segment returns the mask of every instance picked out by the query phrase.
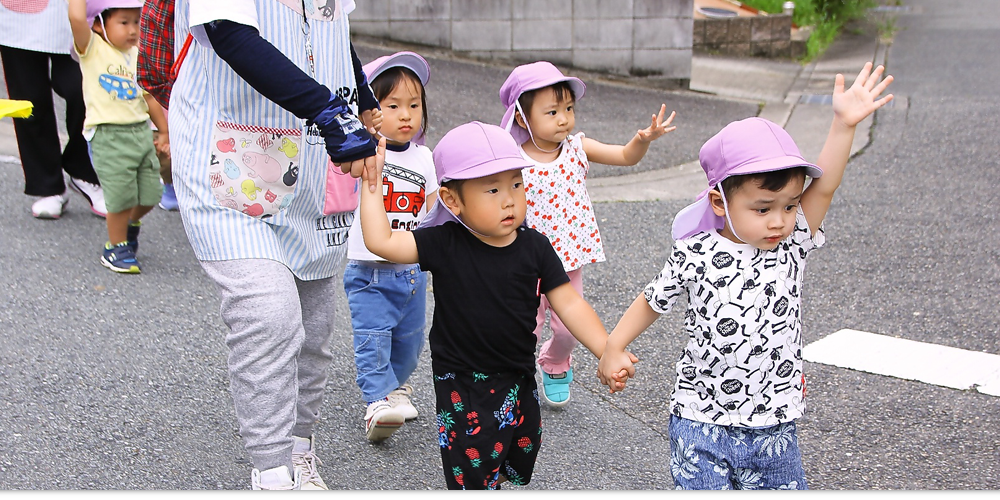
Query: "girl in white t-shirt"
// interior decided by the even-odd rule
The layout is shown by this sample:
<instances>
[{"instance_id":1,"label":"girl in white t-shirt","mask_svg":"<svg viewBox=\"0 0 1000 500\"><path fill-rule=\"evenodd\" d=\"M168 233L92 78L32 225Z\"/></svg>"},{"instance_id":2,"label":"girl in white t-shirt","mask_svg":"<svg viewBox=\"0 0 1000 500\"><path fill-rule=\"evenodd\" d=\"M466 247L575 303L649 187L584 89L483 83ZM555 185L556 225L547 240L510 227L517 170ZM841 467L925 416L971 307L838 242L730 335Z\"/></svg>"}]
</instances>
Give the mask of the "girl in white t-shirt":
<instances>
[{"instance_id":1,"label":"girl in white t-shirt","mask_svg":"<svg viewBox=\"0 0 1000 500\"><path fill-rule=\"evenodd\" d=\"M386 261L369 251L364 243L360 217L357 211L348 236L348 262L344 275L344 286L351 312L358 385L366 405L364 418L367 438L372 442L384 440L403 425L404 421L416 418L418 413L409 398L413 389L406 382L415 369L424 344L426 316L426 275L417 264L399 264ZM383 198L390 225L394 231L409 231L416 227L436 200L438 187L431 150L422 145L427 115L424 87L429 77L429 68L422 56L406 51L381 57L364 66L364 72L371 81L371 88L382 109L381 134L387 138L385 165L383 169Z\"/></svg>"},{"instance_id":2,"label":"girl in white t-shirt","mask_svg":"<svg viewBox=\"0 0 1000 500\"><path fill-rule=\"evenodd\" d=\"M676 129L671 125L675 112L664 120L665 104L651 119L651 126L641 130L624 146L605 144L587 137L581 132L574 134L576 100L582 98L586 87L578 78L564 76L552 63L540 61L515 67L500 89L501 100L507 111L501 123L521 146L522 156L535 166L523 170L528 206L526 224L547 236L561 259L575 289L582 295L582 269L584 265L605 261L602 243L586 185L589 160L609 165L632 166L639 162L647 152L650 142ZM552 337L542 345L538 358L539 395L549 406L560 407L568 405L572 380L571 353L578 343L553 310L550 319ZM547 311L552 308L543 296L537 315L536 336L541 337Z\"/></svg>"}]
</instances>

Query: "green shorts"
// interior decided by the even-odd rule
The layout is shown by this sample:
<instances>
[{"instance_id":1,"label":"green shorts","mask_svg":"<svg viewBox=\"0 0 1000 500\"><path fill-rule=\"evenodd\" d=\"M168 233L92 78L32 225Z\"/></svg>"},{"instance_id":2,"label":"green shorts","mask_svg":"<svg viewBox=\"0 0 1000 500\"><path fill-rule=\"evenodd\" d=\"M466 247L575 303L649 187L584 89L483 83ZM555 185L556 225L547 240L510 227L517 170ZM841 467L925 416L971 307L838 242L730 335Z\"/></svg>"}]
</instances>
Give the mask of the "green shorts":
<instances>
[{"instance_id":1,"label":"green shorts","mask_svg":"<svg viewBox=\"0 0 1000 500\"><path fill-rule=\"evenodd\" d=\"M104 192L106 208L109 213L116 213L128 210L138 205L147 206L154 206L161 200L162 188L159 175L159 164L154 148L151 128L147 122L126 125L108 124L97 125L94 135L89 143L92 163Z\"/></svg>"}]
</instances>

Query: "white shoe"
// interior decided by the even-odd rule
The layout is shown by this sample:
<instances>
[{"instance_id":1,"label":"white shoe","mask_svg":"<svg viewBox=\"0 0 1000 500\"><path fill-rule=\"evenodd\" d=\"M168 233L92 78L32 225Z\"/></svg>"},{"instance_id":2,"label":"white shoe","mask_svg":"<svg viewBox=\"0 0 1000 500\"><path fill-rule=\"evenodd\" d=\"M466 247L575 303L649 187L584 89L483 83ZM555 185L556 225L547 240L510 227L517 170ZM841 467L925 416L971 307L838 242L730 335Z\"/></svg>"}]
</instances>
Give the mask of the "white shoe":
<instances>
[{"instance_id":1,"label":"white shoe","mask_svg":"<svg viewBox=\"0 0 1000 500\"><path fill-rule=\"evenodd\" d=\"M44 219L59 219L68 201L65 194L42 197L32 204L32 213L35 218Z\"/></svg>"},{"instance_id":2,"label":"white shoe","mask_svg":"<svg viewBox=\"0 0 1000 500\"><path fill-rule=\"evenodd\" d=\"M379 442L388 438L404 424L405 420L402 414L397 409L393 408L387 400L384 399L370 403L367 407L366 413L364 418L366 422L366 434L369 441L374 442Z\"/></svg>"},{"instance_id":3,"label":"white shoe","mask_svg":"<svg viewBox=\"0 0 1000 500\"><path fill-rule=\"evenodd\" d=\"M306 438L293 436L294 444L292 454L292 462L296 472L301 476L299 481L301 490L327 490L329 489L320 476L316 467L317 464L322 465L322 461L314 454L314 437Z\"/></svg>"},{"instance_id":4,"label":"white shoe","mask_svg":"<svg viewBox=\"0 0 1000 500\"><path fill-rule=\"evenodd\" d=\"M252 470L251 480L253 490L300 490L300 474L298 470L295 471L295 478L293 479L286 465L261 471L256 468Z\"/></svg>"},{"instance_id":5,"label":"white shoe","mask_svg":"<svg viewBox=\"0 0 1000 500\"><path fill-rule=\"evenodd\" d=\"M86 198L91 207L93 213L98 216L102 217L106 217L107 213L103 191L101 186L78 179L70 177L69 186Z\"/></svg>"},{"instance_id":6,"label":"white shoe","mask_svg":"<svg viewBox=\"0 0 1000 500\"><path fill-rule=\"evenodd\" d=\"M412 385L404 384L389 394L387 398L393 408L397 409L407 421L415 419L419 416L416 409L412 404L410 397L413 391Z\"/></svg>"}]
</instances>

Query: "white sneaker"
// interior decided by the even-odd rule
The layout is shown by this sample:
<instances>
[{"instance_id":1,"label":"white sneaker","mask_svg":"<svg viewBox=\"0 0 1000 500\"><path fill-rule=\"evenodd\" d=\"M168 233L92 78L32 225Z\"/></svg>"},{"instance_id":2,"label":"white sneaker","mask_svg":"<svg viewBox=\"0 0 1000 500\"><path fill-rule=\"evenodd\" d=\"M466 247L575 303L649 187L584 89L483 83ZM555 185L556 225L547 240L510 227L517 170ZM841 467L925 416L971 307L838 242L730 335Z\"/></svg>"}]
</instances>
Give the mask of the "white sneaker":
<instances>
[{"instance_id":1,"label":"white sneaker","mask_svg":"<svg viewBox=\"0 0 1000 500\"><path fill-rule=\"evenodd\" d=\"M70 177L69 186L86 198L91 207L93 213L98 216L102 217L106 217L107 213L103 191L101 186L78 179Z\"/></svg>"},{"instance_id":2,"label":"white sneaker","mask_svg":"<svg viewBox=\"0 0 1000 500\"><path fill-rule=\"evenodd\" d=\"M364 418L366 422L366 434L369 441L374 442L379 442L388 438L404 424L405 420L402 414L396 409L392 407L388 400L384 399L369 404Z\"/></svg>"},{"instance_id":3,"label":"white sneaker","mask_svg":"<svg viewBox=\"0 0 1000 500\"><path fill-rule=\"evenodd\" d=\"M296 469L293 480L286 465L267 470L260 471L256 468L252 470L251 480L253 490L300 490L300 472Z\"/></svg>"},{"instance_id":4,"label":"white sneaker","mask_svg":"<svg viewBox=\"0 0 1000 500\"><path fill-rule=\"evenodd\" d=\"M387 398L393 408L397 409L407 421L415 419L419 416L416 409L412 404L410 398L412 394L413 390L412 386L408 384L404 384L389 394Z\"/></svg>"},{"instance_id":5,"label":"white sneaker","mask_svg":"<svg viewBox=\"0 0 1000 500\"><path fill-rule=\"evenodd\" d=\"M65 194L60 194L41 198L32 204L32 213L35 218L44 219L59 219L68 201Z\"/></svg>"},{"instance_id":6,"label":"white sneaker","mask_svg":"<svg viewBox=\"0 0 1000 500\"><path fill-rule=\"evenodd\" d=\"M316 467L317 464L322 465L322 461L314 454L314 437L306 438L293 436L294 444L292 454L292 462L296 472L301 475L299 481L301 490L327 490L329 489L320 476Z\"/></svg>"}]
</instances>

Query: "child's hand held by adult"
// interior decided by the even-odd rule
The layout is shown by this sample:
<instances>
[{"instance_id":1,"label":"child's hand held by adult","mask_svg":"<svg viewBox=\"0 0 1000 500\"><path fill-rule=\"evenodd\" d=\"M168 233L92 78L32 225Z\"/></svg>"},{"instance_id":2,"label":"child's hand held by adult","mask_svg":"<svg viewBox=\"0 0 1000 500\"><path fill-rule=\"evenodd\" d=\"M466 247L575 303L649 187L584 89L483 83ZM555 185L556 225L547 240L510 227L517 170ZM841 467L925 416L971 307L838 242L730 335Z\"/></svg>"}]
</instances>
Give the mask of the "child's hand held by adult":
<instances>
[{"instance_id":1,"label":"child's hand held by adult","mask_svg":"<svg viewBox=\"0 0 1000 500\"><path fill-rule=\"evenodd\" d=\"M364 175L369 184L376 184L381 178L386 156L386 147L387 139L384 137L380 137L376 150L373 163L370 167L366 164L366 169Z\"/></svg>"},{"instance_id":2,"label":"child's hand held by adult","mask_svg":"<svg viewBox=\"0 0 1000 500\"><path fill-rule=\"evenodd\" d=\"M154 145L159 153L166 155L169 159L170 154L170 150L169 137L167 132L161 132L154 140Z\"/></svg>"},{"instance_id":3,"label":"child's hand held by adult","mask_svg":"<svg viewBox=\"0 0 1000 500\"><path fill-rule=\"evenodd\" d=\"M373 136L377 136L381 129L383 117L382 111L378 108L362 111L361 120L366 128Z\"/></svg>"},{"instance_id":4,"label":"child's hand held by adult","mask_svg":"<svg viewBox=\"0 0 1000 500\"><path fill-rule=\"evenodd\" d=\"M361 120L356 116L342 99L333 94L327 107L306 124L317 126L324 140L327 152L332 162L341 169L343 173L350 173L352 177L359 178L368 166L372 164L376 141Z\"/></svg>"},{"instance_id":5,"label":"child's hand held by adult","mask_svg":"<svg viewBox=\"0 0 1000 500\"><path fill-rule=\"evenodd\" d=\"M353 170L350 171L353 177L361 177L363 185L368 186L369 191L374 193L378 187L378 182L382 175L382 171L384 167L386 146L386 137L381 137L378 142L375 155L360 161L362 169L358 175L354 175ZM341 166L343 172L348 173L349 171ZM352 162L352 167L359 162Z\"/></svg>"}]
</instances>

